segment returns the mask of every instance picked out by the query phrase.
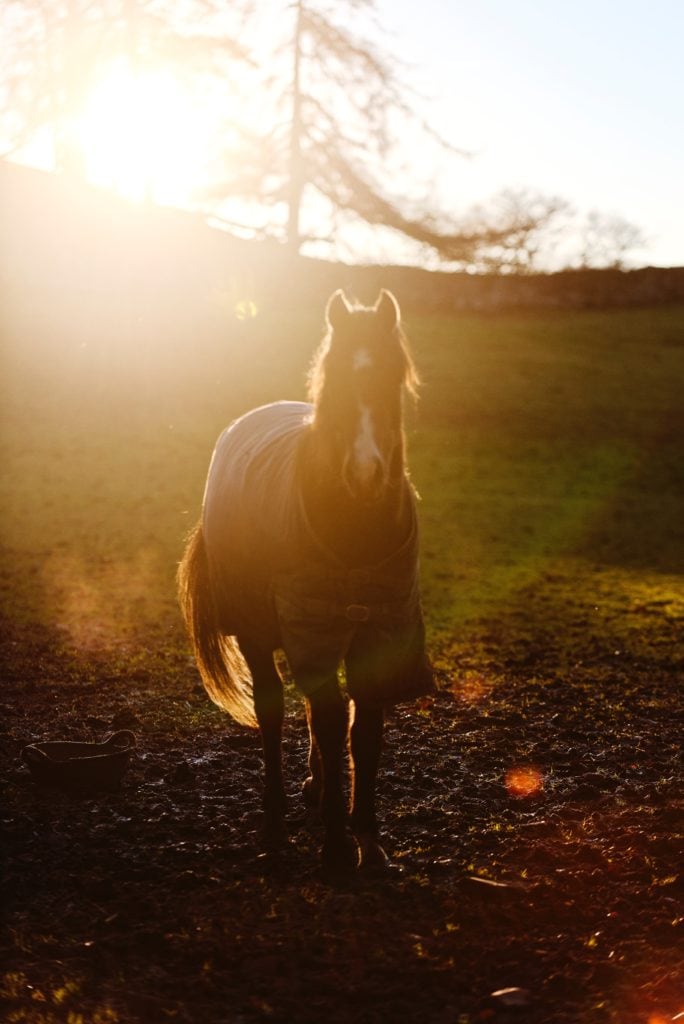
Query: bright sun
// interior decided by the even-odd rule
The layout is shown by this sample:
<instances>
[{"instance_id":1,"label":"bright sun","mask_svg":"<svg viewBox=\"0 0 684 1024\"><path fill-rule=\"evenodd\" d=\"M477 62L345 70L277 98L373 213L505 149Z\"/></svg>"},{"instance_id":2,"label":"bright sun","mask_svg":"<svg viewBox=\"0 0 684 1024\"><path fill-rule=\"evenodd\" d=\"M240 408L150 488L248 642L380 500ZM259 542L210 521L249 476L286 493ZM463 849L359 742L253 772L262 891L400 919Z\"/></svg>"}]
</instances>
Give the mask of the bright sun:
<instances>
[{"instance_id":1,"label":"bright sun","mask_svg":"<svg viewBox=\"0 0 684 1024\"><path fill-rule=\"evenodd\" d=\"M133 70L125 61L110 66L94 86L76 123L76 134L84 158L86 176L91 183L115 190L130 199L139 200L148 198L160 203L181 204L190 200L194 191L204 183L211 135L207 118L193 101L192 95L172 72L164 68Z\"/></svg>"}]
</instances>

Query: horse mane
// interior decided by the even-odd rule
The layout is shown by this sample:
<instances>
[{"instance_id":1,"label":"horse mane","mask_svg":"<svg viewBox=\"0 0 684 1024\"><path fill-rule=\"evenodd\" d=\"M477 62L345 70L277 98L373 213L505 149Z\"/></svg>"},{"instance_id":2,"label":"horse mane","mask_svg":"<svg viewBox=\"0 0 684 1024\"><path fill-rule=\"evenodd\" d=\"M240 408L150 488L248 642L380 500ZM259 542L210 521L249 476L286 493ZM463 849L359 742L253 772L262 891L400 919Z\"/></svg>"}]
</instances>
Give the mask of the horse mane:
<instances>
[{"instance_id":1,"label":"horse mane","mask_svg":"<svg viewBox=\"0 0 684 1024\"><path fill-rule=\"evenodd\" d=\"M312 359L307 379L307 388L309 400L313 404L315 413L319 410L326 383L326 371L334 329L328 324L327 329ZM421 382L417 369L412 358L407 337L399 322L393 332L398 347L402 370L402 384L409 395L416 401ZM374 308L355 303L350 307L353 314L374 314Z\"/></svg>"}]
</instances>

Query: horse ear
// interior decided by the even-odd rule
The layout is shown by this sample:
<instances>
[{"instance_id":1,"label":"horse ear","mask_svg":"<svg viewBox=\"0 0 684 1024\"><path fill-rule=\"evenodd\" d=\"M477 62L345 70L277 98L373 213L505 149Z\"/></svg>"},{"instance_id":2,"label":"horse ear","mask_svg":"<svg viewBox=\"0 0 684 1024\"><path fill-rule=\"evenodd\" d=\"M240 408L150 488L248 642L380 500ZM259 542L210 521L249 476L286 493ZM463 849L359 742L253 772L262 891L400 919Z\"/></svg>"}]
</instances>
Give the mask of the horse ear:
<instances>
[{"instance_id":1,"label":"horse ear","mask_svg":"<svg viewBox=\"0 0 684 1024\"><path fill-rule=\"evenodd\" d=\"M397 327L400 319L400 311L398 303L393 294L388 290L382 289L375 307L376 316L379 318L382 325L388 332Z\"/></svg>"},{"instance_id":2,"label":"horse ear","mask_svg":"<svg viewBox=\"0 0 684 1024\"><path fill-rule=\"evenodd\" d=\"M326 310L326 319L329 326L334 330L339 329L346 321L350 314L351 310L346 300L342 290L337 290L331 297L328 302Z\"/></svg>"}]
</instances>

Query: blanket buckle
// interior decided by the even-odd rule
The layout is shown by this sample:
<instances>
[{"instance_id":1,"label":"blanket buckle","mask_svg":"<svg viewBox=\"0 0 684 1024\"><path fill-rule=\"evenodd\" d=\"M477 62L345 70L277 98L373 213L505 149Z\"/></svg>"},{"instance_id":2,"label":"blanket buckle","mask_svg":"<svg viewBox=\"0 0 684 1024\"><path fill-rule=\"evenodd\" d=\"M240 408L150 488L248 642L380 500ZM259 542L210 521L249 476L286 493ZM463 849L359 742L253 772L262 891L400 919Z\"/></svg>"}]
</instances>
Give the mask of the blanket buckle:
<instances>
[{"instance_id":1,"label":"blanket buckle","mask_svg":"<svg viewBox=\"0 0 684 1024\"><path fill-rule=\"evenodd\" d=\"M370 614L370 610L367 606L359 604L351 604L346 607L345 615L348 620L356 622L363 622L368 621Z\"/></svg>"}]
</instances>

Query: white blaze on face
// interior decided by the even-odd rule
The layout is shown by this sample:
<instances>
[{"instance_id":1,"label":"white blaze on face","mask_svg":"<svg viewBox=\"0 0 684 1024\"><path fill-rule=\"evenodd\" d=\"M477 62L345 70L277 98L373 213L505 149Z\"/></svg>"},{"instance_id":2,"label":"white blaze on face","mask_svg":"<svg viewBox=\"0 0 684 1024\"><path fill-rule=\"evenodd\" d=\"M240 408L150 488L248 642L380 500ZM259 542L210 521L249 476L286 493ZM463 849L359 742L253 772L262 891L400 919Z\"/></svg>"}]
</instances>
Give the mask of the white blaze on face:
<instances>
[{"instance_id":1,"label":"white blaze on face","mask_svg":"<svg viewBox=\"0 0 684 1024\"><path fill-rule=\"evenodd\" d=\"M370 352L364 348L358 348L354 354L352 365L355 372L371 367L373 362Z\"/></svg>"},{"instance_id":2,"label":"white blaze on face","mask_svg":"<svg viewBox=\"0 0 684 1024\"><path fill-rule=\"evenodd\" d=\"M354 444L354 461L356 472L360 481L366 483L372 481L378 467L382 465L382 456L376 441L373 420L370 409L362 404L357 435Z\"/></svg>"}]
</instances>

